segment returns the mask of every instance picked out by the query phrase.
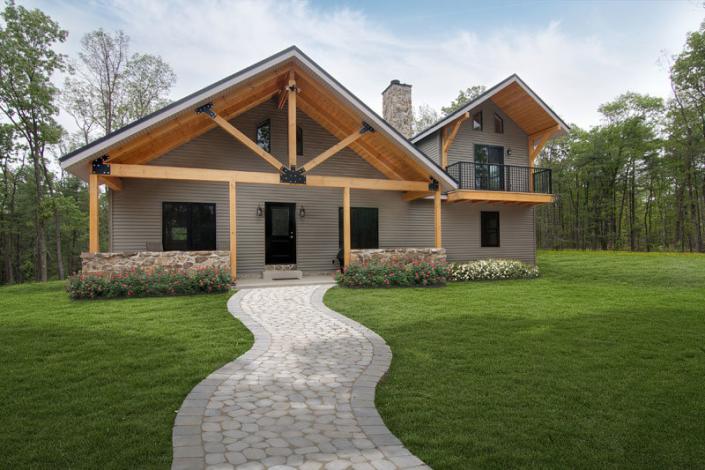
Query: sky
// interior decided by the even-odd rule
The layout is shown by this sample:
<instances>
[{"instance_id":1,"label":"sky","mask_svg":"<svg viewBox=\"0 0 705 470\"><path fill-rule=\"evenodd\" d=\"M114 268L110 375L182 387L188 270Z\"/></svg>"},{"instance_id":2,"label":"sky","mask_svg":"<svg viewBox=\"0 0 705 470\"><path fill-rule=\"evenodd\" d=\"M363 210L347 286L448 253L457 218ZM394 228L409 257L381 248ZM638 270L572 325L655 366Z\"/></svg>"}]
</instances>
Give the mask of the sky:
<instances>
[{"instance_id":1,"label":"sky","mask_svg":"<svg viewBox=\"0 0 705 470\"><path fill-rule=\"evenodd\" d=\"M640 1L574 0L434 1L328 0L245 0L241 1L191 0L116 0L112 1L18 0L23 6L41 8L70 33L60 50L75 59L84 33L100 28L110 31L121 29L131 37L131 51L159 55L171 65L178 78L169 98L178 99L294 44L375 110L381 112L381 92L393 78L412 85L414 106L425 104L437 109L455 99L459 89L474 85L492 86L515 72L566 121L586 128L601 123L597 107L628 90L668 98L670 94L666 59L682 50L687 32L697 30L705 15L705 8L700 0ZM64 116L60 121L71 129L71 122Z\"/></svg>"}]
</instances>

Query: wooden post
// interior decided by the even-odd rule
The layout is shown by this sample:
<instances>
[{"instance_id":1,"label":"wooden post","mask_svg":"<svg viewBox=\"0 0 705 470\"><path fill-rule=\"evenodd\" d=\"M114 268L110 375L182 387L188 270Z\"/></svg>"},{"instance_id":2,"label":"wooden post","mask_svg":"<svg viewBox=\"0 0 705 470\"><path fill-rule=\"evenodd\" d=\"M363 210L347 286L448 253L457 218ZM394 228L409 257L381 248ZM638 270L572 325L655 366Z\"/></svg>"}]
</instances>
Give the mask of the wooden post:
<instances>
[{"instance_id":1,"label":"wooden post","mask_svg":"<svg viewBox=\"0 0 705 470\"><path fill-rule=\"evenodd\" d=\"M343 253L344 267L348 267L350 262L351 238L351 228L350 205L350 187L346 185L343 189L343 235L344 239L343 246Z\"/></svg>"},{"instance_id":2,"label":"wooden post","mask_svg":"<svg viewBox=\"0 0 705 470\"><path fill-rule=\"evenodd\" d=\"M236 183L234 179L229 182L229 239L230 261L230 272L232 281L235 281L237 277L237 242L236 219Z\"/></svg>"},{"instance_id":3,"label":"wooden post","mask_svg":"<svg viewBox=\"0 0 705 470\"><path fill-rule=\"evenodd\" d=\"M435 191L434 196L434 215L435 237L435 248L442 248L442 235L441 198L441 193L440 188Z\"/></svg>"},{"instance_id":4,"label":"wooden post","mask_svg":"<svg viewBox=\"0 0 705 470\"><path fill-rule=\"evenodd\" d=\"M296 133L297 135L296 112L296 83L293 70L289 75L288 106L288 157L289 167L293 169L296 165L297 155L296 149L297 145Z\"/></svg>"},{"instance_id":5,"label":"wooden post","mask_svg":"<svg viewBox=\"0 0 705 470\"><path fill-rule=\"evenodd\" d=\"M89 253L98 253L100 249L99 240L99 176L96 174L90 173L89 178Z\"/></svg>"}]
</instances>

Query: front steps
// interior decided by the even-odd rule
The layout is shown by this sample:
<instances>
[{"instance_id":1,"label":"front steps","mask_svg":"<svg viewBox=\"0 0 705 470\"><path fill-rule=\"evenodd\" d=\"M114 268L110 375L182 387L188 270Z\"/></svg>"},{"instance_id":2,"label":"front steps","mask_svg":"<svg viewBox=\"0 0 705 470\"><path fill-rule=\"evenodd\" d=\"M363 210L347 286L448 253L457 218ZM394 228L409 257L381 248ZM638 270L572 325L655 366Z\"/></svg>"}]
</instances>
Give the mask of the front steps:
<instances>
[{"instance_id":1,"label":"front steps","mask_svg":"<svg viewBox=\"0 0 705 470\"><path fill-rule=\"evenodd\" d=\"M289 264L287 265L265 265L265 269L262 274L262 280L267 282L272 281L283 280L302 279L303 275L302 271L298 270L296 264Z\"/></svg>"}]
</instances>

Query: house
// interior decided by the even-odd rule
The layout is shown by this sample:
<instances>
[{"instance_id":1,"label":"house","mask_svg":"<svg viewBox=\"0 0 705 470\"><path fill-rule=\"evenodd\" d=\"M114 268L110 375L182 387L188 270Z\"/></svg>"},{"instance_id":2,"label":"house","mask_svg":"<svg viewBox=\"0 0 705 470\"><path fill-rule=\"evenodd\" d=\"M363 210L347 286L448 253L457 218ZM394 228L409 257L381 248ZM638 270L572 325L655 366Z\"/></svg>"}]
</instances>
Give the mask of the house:
<instances>
[{"instance_id":1,"label":"house","mask_svg":"<svg viewBox=\"0 0 705 470\"><path fill-rule=\"evenodd\" d=\"M448 259L455 261L500 257L535 263L534 206L553 202L550 170L533 167L536 156L548 140L570 128L515 74L416 136L411 136L411 86L393 80L383 94L384 120L296 47L291 47L60 158L62 168L87 181L90 189L90 240L83 271L106 271L147 264L184 267L213 264L228 264L233 275L252 276L283 269L298 272L324 272L333 270L339 254L343 264L348 264L356 249L389 248L444 249ZM99 185L108 187L110 236L108 254L99 254Z\"/></svg>"}]
</instances>

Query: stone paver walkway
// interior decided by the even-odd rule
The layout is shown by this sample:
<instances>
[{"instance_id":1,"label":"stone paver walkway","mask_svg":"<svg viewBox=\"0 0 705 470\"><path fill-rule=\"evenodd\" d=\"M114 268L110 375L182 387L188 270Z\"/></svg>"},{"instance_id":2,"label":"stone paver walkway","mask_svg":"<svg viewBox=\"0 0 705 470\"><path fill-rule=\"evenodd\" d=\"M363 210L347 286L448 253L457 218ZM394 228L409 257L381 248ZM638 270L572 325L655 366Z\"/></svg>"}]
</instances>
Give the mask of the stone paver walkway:
<instances>
[{"instance_id":1,"label":"stone paver walkway","mask_svg":"<svg viewBox=\"0 0 705 470\"><path fill-rule=\"evenodd\" d=\"M253 332L256 342L250 351L212 374L192 390L178 411L173 432L174 457L172 469L332 469L378 470L429 468L407 450L387 429L374 406L375 386L392 361L390 349L379 336L355 322L325 307L322 302L323 295L330 286L297 286L241 290L228 303L229 310Z\"/></svg>"}]
</instances>

